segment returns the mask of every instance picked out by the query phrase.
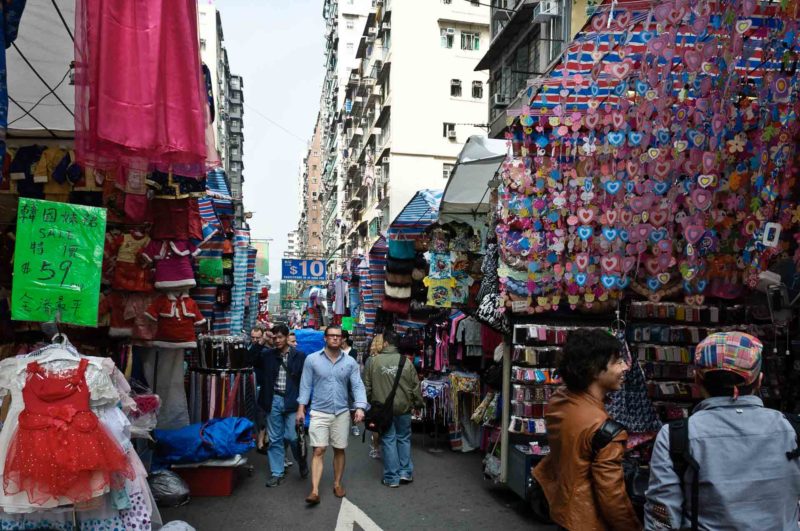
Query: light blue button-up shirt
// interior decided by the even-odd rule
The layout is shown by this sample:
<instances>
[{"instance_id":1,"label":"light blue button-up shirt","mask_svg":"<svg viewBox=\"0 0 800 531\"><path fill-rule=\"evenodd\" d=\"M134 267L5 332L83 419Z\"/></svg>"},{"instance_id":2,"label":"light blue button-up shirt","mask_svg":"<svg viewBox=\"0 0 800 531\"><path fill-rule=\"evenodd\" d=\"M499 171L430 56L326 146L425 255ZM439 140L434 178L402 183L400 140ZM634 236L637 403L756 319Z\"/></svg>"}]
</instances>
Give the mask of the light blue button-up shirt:
<instances>
[{"instance_id":1,"label":"light blue button-up shirt","mask_svg":"<svg viewBox=\"0 0 800 531\"><path fill-rule=\"evenodd\" d=\"M313 387L313 399L310 410L337 415L349 410L349 391L351 388L354 399L354 407L366 410L367 406L366 391L360 375L359 365L353 358L341 351L337 359L333 362L328 358L323 349L310 355L306 358L301 380L298 403L308 406Z\"/></svg>"}]
</instances>

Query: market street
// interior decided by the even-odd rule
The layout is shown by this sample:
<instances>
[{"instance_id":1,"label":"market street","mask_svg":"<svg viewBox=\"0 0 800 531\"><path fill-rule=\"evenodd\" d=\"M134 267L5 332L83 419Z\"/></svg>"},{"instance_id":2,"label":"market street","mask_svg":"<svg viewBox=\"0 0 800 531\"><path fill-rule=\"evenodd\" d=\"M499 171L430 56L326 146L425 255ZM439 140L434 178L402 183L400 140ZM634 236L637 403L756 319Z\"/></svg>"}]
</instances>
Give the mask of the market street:
<instances>
[{"instance_id":1,"label":"market street","mask_svg":"<svg viewBox=\"0 0 800 531\"><path fill-rule=\"evenodd\" d=\"M423 434L413 434L414 483L397 489L391 489L380 485L381 461L368 458L368 444L361 444L361 438L350 437L344 483L347 493L345 500L353 504L385 531L404 529L505 529L554 529L536 523L515 494L480 478L482 454L476 452L467 454L455 453L445 448L440 454L422 450ZM322 503L314 508L307 508L303 500L308 493L310 481L299 479L296 465L291 467L283 484L276 489L265 489L266 458L254 451L248 456L255 469L252 477L244 476L231 497L194 498L184 507L160 510L164 521L185 520L199 531L218 530L293 529L329 530L336 529L370 529L364 525L337 527L343 502L332 494L332 454L328 453L320 491ZM342 512L353 514L352 507L346 507ZM431 438L426 438L425 445L430 448Z\"/></svg>"}]
</instances>

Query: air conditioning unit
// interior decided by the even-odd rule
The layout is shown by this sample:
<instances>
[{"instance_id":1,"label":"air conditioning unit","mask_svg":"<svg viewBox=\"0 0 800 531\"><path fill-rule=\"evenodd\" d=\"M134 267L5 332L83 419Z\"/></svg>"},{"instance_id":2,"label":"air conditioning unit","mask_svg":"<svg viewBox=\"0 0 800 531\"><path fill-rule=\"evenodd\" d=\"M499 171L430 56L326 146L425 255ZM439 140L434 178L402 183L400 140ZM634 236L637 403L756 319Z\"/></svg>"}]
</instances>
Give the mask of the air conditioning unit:
<instances>
[{"instance_id":1,"label":"air conditioning unit","mask_svg":"<svg viewBox=\"0 0 800 531\"><path fill-rule=\"evenodd\" d=\"M533 13L533 18L532 22L536 23L539 22L543 22L559 16L560 12L559 0L543 0L536 4Z\"/></svg>"},{"instance_id":2,"label":"air conditioning unit","mask_svg":"<svg viewBox=\"0 0 800 531\"><path fill-rule=\"evenodd\" d=\"M448 139L455 140L457 136L456 133L455 129L451 129L453 130L449 130L447 134Z\"/></svg>"},{"instance_id":3,"label":"air conditioning unit","mask_svg":"<svg viewBox=\"0 0 800 531\"><path fill-rule=\"evenodd\" d=\"M446 28L446 34L449 35L455 35L455 29L453 28Z\"/></svg>"},{"instance_id":4,"label":"air conditioning unit","mask_svg":"<svg viewBox=\"0 0 800 531\"><path fill-rule=\"evenodd\" d=\"M368 34L373 36L377 34L377 28L373 26L373 27L368 28Z\"/></svg>"},{"instance_id":5,"label":"air conditioning unit","mask_svg":"<svg viewBox=\"0 0 800 531\"><path fill-rule=\"evenodd\" d=\"M493 108L504 108L510 106L510 99L507 95L501 94L494 94L493 97L492 104Z\"/></svg>"},{"instance_id":6,"label":"air conditioning unit","mask_svg":"<svg viewBox=\"0 0 800 531\"><path fill-rule=\"evenodd\" d=\"M390 30L391 28L390 22L383 22L381 26L382 30Z\"/></svg>"}]
</instances>

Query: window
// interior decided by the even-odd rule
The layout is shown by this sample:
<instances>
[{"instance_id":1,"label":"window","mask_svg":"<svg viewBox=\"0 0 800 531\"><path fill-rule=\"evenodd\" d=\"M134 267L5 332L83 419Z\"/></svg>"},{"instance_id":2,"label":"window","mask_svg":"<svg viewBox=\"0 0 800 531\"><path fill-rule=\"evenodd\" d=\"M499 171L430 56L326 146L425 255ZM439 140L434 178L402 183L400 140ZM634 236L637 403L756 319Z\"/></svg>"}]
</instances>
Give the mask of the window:
<instances>
[{"instance_id":1,"label":"window","mask_svg":"<svg viewBox=\"0 0 800 531\"><path fill-rule=\"evenodd\" d=\"M476 51L479 50L479 33L461 32L461 50L472 50Z\"/></svg>"},{"instance_id":2,"label":"window","mask_svg":"<svg viewBox=\"0 0 800 531\"><path fill-rule=\"evenodd\" d=\"M452 79L450 83L450 93L451 97L461 97L462 93L461 81L457 79Z\"/></svg>"},{"instance_id":3,"label":"window","mask_svg":"<svg viewBox=\"0 0 800 531\"><path fill-rule=\"evenodd\" d=\"M455 124L453 123L449 123L445 122L444 124L443 122L443 137L447 138L452 137L454 137L455 133Z\"/></svg>"},{"instance_id":4,"label":"window","mask_svg":"<svg viewBox=\"0 0 800 531\"><path fill-rule=\"evenodd\" d=\"M354 29L354 21L350 19L347 19L346 24L346 28L350 30Z\"/></svg>"},{"instance_id":5,"label":"window","mask_svg":"<svg viewBox=\"0 0 800 531\"><path fill-rule=\"evenodd\" d=\"M440 30L441 34L441 47L449 49L453 48L454 38L455 31L454 28L443 28Z\"/></svg>"},{"instance_id":6,"label":"window","mask_svg":"<svg viewBox=\"0 0 800 531\"><path fill-rule=\"evenodd\" d=\"M444 164L443 165L443 178L448 181L452 173L454 166L453 164L446 163Z\"/></svg>"},{"instance_id":7,"label":"window","mask_svg":"<svg viewBox=\"0 0 800 531\"><path fill-rule=\"evenodd\" d=\"M480 81L473 81L472 86L472 97L478 99L483 99L483 83Z\"/></svg>"}]
</instances>

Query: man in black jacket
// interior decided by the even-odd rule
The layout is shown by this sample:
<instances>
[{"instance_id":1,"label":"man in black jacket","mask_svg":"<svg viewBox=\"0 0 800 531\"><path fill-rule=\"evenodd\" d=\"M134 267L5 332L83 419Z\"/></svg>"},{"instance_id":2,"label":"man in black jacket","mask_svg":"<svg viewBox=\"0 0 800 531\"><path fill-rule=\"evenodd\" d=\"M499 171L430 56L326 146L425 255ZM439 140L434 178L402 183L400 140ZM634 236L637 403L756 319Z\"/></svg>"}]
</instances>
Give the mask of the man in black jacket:
<instances>
[{"instance_id":1,"label":"man in black jacket","mask_svg":"<svg viewBox=\"0 0 800 531\"><path fill-rule=\"evenodd\" d=\"M300 455L295 428L295 413L298 407L297 400L300 382L306 357L288 344L289 328L284 325L276 325L272 330L274 336L275 348L263 354L260 365L263 376L263 381L259 395L259 404L267 413L267 421L270 445L268 451L271 475L266 484L267 487L277 487L283 479L285 470L285 452L284 441L288 441L295 459L299 464L300 474L304 479L308 474L308 464Z\"/></svg>"},{"instance_id":2,"label":"man in black jacket","mask_svg":"<svg viewBox=\"0 0 800 531\"><path fill-rule=\"evenodd\" d=\"M259 387L263 385L263 374L261 373L260 364L262 353L269 349L265 348L266 331L266 326L261 323L257 323L252 329L250 333L251 341L247 349L247 365L255 367L256 382ZM256 407L256 426L258 431L257 442L257 451L260 453L266 453L266 412L260 407Z\"/></svg>"}]
</instances>

